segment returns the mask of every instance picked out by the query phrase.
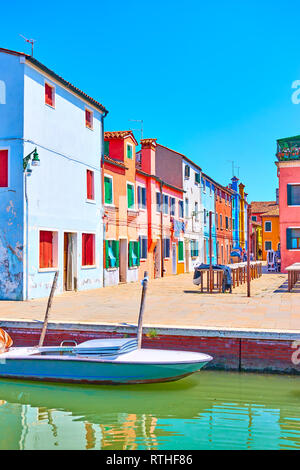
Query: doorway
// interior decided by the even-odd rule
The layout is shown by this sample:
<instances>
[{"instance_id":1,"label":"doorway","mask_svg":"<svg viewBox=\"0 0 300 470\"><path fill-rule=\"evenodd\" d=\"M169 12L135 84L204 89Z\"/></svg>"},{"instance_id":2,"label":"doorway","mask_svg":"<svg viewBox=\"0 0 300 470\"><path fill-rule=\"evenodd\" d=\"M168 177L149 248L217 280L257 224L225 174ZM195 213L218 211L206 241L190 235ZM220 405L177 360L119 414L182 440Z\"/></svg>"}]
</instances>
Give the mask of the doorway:
<instances>
[{"instance_id":1,"label":"doorway","mask_svg":"<svg viewBox=\"0 0 300 470\"><path fill-rule=\"evenodd\" d=\"M127 281L127 276L128 256L128 248L127 239L120 239L119 242L120 246L119 255L120 256L119 261L119 282L122 283L126 283Z\"/></svg>"},{"instance_id":2,"label":"doorway","mask_svg":"<svg viewBox=\"0 0 300 470\"><path fill-rule=\"evenodd\" d=\"M154 259L154 278L160 278L161 276L161 252L160 248L161 244L160 243L160 239L158 239L155 246L153 253Z\"/></svg>"},{"instance_id":3,"label":"doorway","mask_svg":"<svg viewBox=\"0 0 300 470\"><path fill-rule=\"evenodd\" d=\"M77 258L76 249L76 234L68 232L64 232L64 274L63 278L64 288L65 291L70 291L77 290L77 269L76 262Z\"/></svg>"},{"instance_id":4,"label":"doorway","mask_svg":"<svg viewBox=\"0 0 300 470\"><path fill-rule=\"evenodd\" d=\"M177 247L176 243L172 243L172 274L177 274Z\"/></svg>"}]
</instances>

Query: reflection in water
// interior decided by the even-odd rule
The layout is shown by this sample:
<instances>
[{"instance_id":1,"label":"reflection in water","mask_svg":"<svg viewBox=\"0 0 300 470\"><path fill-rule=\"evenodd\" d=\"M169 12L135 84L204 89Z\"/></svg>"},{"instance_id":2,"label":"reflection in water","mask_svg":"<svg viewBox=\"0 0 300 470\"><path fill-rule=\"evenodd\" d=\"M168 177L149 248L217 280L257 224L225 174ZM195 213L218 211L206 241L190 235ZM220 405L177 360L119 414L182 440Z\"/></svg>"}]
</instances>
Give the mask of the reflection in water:
<instances>
[{"instance_id":1,"label":"reflection in water","mask_svg":"<svg viewBox=\"0 0 300 470\"><path fill-rule=\"evenodd\" d=\"M182 381L172 383L132 386L83 386L46 384L0 380L0 449L103 449L107 450L164 449L257 449L300 448L300 377L246 374L204 371Z\"/></svg>"}]
</instances>

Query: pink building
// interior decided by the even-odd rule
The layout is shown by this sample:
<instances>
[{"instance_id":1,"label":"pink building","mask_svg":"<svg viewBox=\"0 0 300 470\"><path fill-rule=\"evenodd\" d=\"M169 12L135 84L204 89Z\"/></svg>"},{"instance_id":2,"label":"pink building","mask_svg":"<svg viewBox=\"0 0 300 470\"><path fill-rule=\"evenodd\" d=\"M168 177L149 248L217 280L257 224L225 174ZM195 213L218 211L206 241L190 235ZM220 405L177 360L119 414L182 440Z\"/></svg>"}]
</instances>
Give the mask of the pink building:
<instances>
[{"instance_id":1,"label":"pink building","mask_svg":"<svg viewBox=\"0 0 300 470\"><path fill-rule=\"evenodd\" d=\"M296 262L300 262L300 136L296 136L289 138L281 139L277 140L277 156L278 160L276 163L277 169L277 173L279 180L279 218L280 230L282 271L286 271L286 267Z\"/></svg>"}]
</instances>

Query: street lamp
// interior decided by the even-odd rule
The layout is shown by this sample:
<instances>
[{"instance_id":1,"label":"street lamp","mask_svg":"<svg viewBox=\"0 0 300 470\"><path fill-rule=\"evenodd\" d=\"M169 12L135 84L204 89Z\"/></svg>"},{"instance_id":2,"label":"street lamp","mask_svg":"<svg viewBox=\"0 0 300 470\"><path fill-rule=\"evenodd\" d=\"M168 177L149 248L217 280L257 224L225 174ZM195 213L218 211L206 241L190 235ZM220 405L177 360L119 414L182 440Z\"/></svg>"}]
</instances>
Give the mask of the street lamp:
<instances>
[{"instance_id":1,"label":"street lamp","mask_svg":"<svg viewBox=\"0 0 300 470\"><path fill-rule=\"evenodd\" d=\"M37 150L37 148L36 148L31 152L27 155L27 156L23 158L23 169L24 173L26 170L27 175L29 175L33 172L32 171L28 166L31 159L31 165L34 166L38 166L40 165L40 161L39 156Z\"/></svg>"}]
</instances>

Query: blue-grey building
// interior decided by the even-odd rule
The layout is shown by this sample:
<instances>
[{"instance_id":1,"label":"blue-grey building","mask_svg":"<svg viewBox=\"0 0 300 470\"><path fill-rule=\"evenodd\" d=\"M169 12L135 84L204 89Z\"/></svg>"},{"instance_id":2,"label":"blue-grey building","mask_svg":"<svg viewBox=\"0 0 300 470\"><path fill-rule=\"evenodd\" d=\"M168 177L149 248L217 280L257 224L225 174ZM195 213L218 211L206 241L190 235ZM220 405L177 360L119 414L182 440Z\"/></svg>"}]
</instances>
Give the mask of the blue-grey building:
<instances>
[{"instance_id":1,"label":"blue-grey building","mask_svg":"<svg viewBox=\"0 0 300 470\"><path fill-rule=\"evenodd\" d=\"M213 180L209 176L202 172L201 181L201 194L202 208L203 244L203 263L210 263L209 248L209 212L212 212L212 264L216 264L217 260L216 251L216 225L215 221L216 217L215 204L215 192L216 188Z\"/></svg>"},{"instance_id":2,"label":"blue-grey building","mask_svg":"<svg viewBox=\"0 0 300 470\"><path fill-rule=\"evenodd\" d=\"M103 106L29 55L0 48L0 299L19 300L48 296L55 270L59 270L57 292L103 287L103 230L101 184L101 156L103 152L103 120L108 111Z\"/></svg>"}]
</instances>

